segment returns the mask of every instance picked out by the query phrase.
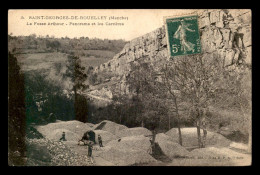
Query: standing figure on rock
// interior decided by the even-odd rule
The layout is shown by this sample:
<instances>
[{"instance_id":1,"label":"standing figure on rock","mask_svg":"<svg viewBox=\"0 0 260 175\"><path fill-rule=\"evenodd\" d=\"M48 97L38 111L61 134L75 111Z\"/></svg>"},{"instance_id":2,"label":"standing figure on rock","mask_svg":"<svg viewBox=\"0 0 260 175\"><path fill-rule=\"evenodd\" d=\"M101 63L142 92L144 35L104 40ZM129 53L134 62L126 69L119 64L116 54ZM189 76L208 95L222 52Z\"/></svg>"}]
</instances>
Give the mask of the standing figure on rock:
<instances>
[{"instance_id":1,"label":"standing figure on rock","mask_svg":"<svg viewBox=\"0 0 260 175\"><path fill-rule=\"evenodd\" d=\"M102 147L103 147L102 140L101 136L99 135L98 134L98 138L99 146Z\"/></svg>"},{"instance_id":2,"label":"standing figure on rock","mask_svg":"<svg viewBox=\"0 0 260 175\"><path fill-rule=\"evenodd\" d=\"M92 153L93 147L93 143L94 142L90 141L88 143L88 157L92 164L94 163Z\"/></svg>"},{"instance_id":3,"label":"standing figure on rock","mask_svg":"<svg viewBox=\"0 0 260 175\"><path fill-rule=\"evenodd\" d=\"M60 141L67 141L65 138L65 132L63 132L62 134L62 138L61 136Z\"/></svg>"}]
</instances>

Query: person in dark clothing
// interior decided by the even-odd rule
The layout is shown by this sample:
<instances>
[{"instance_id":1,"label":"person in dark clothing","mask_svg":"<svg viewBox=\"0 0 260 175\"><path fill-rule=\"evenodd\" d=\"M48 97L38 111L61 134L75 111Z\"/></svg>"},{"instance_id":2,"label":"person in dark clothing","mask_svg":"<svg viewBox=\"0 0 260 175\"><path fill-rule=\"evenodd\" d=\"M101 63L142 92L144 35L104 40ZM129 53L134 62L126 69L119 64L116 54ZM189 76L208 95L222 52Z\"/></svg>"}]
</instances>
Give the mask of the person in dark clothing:
<instances>
[{"instance_id":1,"label":"person in dark clothing","mask_svg":"<svg viewBox=\"0 0 260 175\"><path fill-rule=\"evenodd\" d=\"M102 147L103 147L102 140L101 136L99 135L98 134L98 138L99 146Z\"/></svg>"},{"instance_id":2,"label":"person in dark clothing","mask_svg":"<svg viewBox=\"0 0 260 175\"><path fill-rule=\"evenodd\" d=\"M60 141L66 141L65 136L65 132L63 132L62 134L62 138L61 136Z\"/></svg>"},{"instance_id":3,"label":"person in dark clothing","mask_svg":"<svg viewBox=\"0 0 260 175\"><path fill-rule=\"evenodd\" d=\"M92 153L93 145L91 140L88 144L88 157L93 165L93 162L94 164L93 159Z\"/></svg>"}]
</instances>

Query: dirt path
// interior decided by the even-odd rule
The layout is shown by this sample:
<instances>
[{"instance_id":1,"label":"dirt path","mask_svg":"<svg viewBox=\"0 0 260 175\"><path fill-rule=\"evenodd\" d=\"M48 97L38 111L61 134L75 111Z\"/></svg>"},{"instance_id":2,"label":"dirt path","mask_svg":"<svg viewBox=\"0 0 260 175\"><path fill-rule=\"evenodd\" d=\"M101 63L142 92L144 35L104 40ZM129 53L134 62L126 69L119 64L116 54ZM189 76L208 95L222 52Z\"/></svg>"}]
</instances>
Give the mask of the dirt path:
<instances>
[{"instance_id":1,"label":"dirt path","mask_svg":"<svg viewBox=\"0 0 260 175\"><path fill-rule=\"evenodd\" d=\"M92 154L94 159L94 166L114 166L114 164L98 156L101 151L102 151L100 147L96 145L97 146L94 146ZM71 148L71 150L77 153L83 155L81 154L87 155L88 153L88 147L86 146L80 146L76 143L78 142L68 141L70 142L64 142L65 144Z\"/></svg>"},{"instance_id":2,"label":"dirt path","mask_svg":"<svg viewBox=\"0 0 260 175\"><path fill-rule=\"evenodd\" d=\"M177 158L171 161L163 162L160 161L147 164L141 164L136 166L247 166L250 161L252 155L243 153L231 149L227 149L229 150L228 154L231 156L238 153L240 156L236 158L229 158L227 157L223 159L224 158L217 158L219 157L213 158ZM101 157L99 157L99 153L105 148L101 148L97 145L93 147L94 166L115 166L114 164L106 160ZM81 154L87 155L88 149L87 151L87 146L81 146L77 145L77 142L69 141L71 142L64 142L65 144L71 148L71 150L77 153L83 155Z\"/></svg>"},{"instance_id":3,"label":"dirt path","mask_svg":"<svg viewBox=\"0 0 260 175\"><path fill-rule=\"evenodd\" d=\"M230 156L235 153L239 153L240 156L239 157L231 158L225 157L227 158L217 158L219 157L211 158L205 158L201 159L195 158L178 158L174 159L170 162L155 162L143 165L138 165L141 166L248 166L251 159L251 155L249 154L242 153L239 151L235 151L230 149Z\"/></svg>"}]
</instances>

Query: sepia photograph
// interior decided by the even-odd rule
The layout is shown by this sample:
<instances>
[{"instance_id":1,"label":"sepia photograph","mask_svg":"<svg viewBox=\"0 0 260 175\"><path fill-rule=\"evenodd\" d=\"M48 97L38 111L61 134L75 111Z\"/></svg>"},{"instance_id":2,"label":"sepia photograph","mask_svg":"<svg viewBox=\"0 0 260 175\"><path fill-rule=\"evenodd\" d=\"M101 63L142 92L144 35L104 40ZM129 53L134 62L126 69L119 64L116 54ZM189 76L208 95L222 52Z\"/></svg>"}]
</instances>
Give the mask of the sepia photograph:
<instances>
[{"instance_id":1,"label":"sepia photograph","mask_svg":"<svg viewBox=\"0 0 260 175\"><path fill-rule=\"evenodd\" d=\"M8 9L8 166L178 166L251 166L252 160L252 11L247 9L53 9Z\"/></svg>"}]
</instances>

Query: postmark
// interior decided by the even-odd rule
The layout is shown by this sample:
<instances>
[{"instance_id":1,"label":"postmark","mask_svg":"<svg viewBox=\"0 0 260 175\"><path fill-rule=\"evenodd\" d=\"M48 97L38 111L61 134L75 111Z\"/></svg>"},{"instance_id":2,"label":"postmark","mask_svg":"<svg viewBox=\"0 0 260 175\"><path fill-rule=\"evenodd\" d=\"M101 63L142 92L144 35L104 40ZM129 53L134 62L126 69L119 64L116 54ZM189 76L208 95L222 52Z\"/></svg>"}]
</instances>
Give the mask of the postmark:
<instances>
[{"instance_id":1,"label":"postmark","mask_svg":"<svg viewBox=\"0 0 260 175\"><path fill-rule=\"evenodd\" d=\"M198 24L198 15L194 14L189 14L191 15L174 16L170 17L166 17L164 18L166 33L168 47L169 57L184 55L195 54L201 53L201 46L199 29Z\"/></svg>"}]
</instances>

